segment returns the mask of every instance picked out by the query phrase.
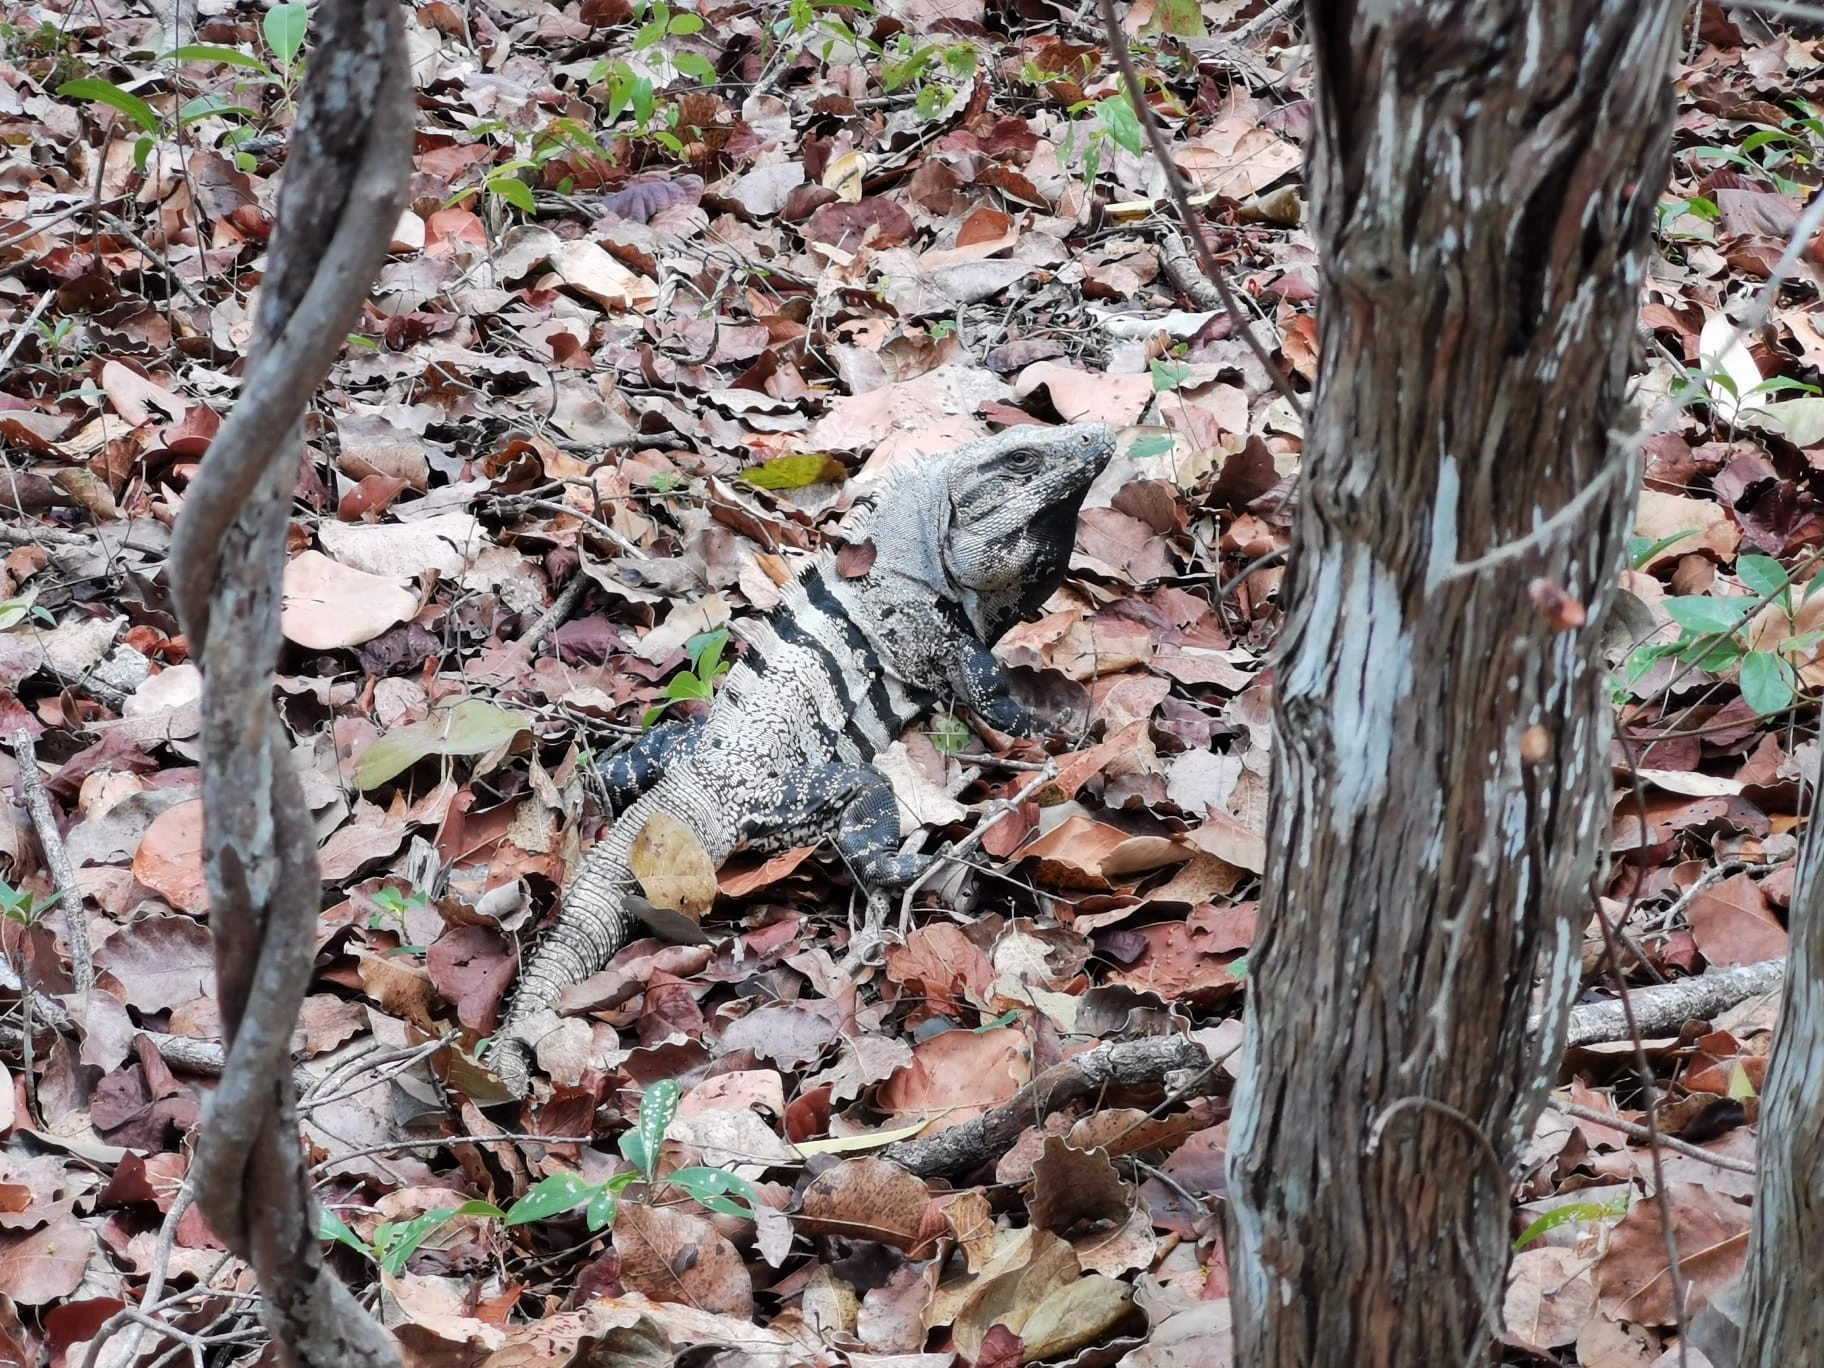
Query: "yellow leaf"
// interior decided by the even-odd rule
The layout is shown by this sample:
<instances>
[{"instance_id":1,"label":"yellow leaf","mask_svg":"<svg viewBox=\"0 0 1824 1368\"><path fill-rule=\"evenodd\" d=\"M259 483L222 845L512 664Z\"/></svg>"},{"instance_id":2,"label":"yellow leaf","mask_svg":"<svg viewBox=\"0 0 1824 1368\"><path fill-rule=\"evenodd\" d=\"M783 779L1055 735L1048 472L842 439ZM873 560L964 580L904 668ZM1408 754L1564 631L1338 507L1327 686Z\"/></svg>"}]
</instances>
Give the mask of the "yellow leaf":
<instances>
[{"instance_id":1,"label":"yellow leaf","mask_svg":"<svg viewBox=\"0 0 1824 1368\"><path fill-rule=\"evenodd\" d=\"M631 871L639 881L647 899L657 907L680 913L697 923L714 901L717 889L714 865L695 833L678 819L662 812L652 814L632 846L629 857Z\"/></svg>"},{"instance_id":2,"label":"yellow leaf","mask_svg":"<svg viewBox=\"0 0 1824 1368\"><path fill-rule=\"evenodd\" d=\"M857 203L863 198L863 180L872 160L863 152L851 151L829 163L822 178L822 184L827 188L834 190L842 202Z\"/></svg>"},{"instance_id":3,"label":"yellow leaf","mask_svg":"<svg viewBox=\"0 0 1824 1368\"><path fill-rule=\"evenodd\" d=\"M801 1158L822 1154L841 1154L867 1151L914 1138L930 1125L932 1118L894 1129L863 1134L802 1142L793 1146Z\"/></svg>"}]
</instances>

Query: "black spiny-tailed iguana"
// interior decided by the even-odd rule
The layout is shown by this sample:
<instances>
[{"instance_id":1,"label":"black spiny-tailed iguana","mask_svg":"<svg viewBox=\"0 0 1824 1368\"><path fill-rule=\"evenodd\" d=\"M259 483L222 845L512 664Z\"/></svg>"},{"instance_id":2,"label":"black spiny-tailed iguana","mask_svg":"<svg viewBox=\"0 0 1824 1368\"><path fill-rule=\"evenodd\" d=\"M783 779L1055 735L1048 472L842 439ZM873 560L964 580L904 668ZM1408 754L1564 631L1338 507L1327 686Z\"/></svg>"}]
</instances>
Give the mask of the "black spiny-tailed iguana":
<instances>
[{"instance_id":1,"label":"black spiny-tailed iguana","mask_svg":"<svg viewBox=\"0 0 1824 1368\"><path fill-rule=\"evenodd\" d=\"M697 724L669 723L650 732L609 771L610 788L635 799L586 857L559 916L526 963L490 1061L517 1094L527 1086L528 1044L563 989L599 970L628 940L631 848L653 814L666 813L689 827L716 864L737 848L782 850L830 837L860 881L872 889L901 887L917 878L934 857L899 853L899 816L892 788L871 762L910 722L929 715L943 697L953 697L997 731L1030 736L1034 722L1012 698L988 646L1052 595L1066 574L1084 494L1114 452L1113 435L1100 424L1048 428L1023 426L977 441L889 478L861 526L876 555L866 573L845 579L827 552L811 560L770 615L741 630L749 649L726 677L706 719Z\"/></svg>"}]
</instances>

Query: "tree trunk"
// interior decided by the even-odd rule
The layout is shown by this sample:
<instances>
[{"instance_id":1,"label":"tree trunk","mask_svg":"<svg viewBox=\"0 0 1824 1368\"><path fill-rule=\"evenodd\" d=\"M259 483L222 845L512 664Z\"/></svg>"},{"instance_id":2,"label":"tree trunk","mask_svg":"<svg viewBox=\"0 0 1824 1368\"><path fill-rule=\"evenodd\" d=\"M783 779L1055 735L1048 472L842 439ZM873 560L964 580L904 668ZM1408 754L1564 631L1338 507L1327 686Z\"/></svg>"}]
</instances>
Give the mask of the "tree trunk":
<instances>
[{"instance_id":1,"label":"tree trunk","mask_svg":"<svg viewBox=\"0 0 1824 1368\"><path fill-rule=\"evenodd\" d=\"M1757 1159L1759 1169L1746 1277L1747 1324L1739 1365L1743 1368L1786 1368L1790 1365L1824 1363L1824 1263L1817 1252L1824 1247L1824 1008L1824 839L1814 792L1791 909L1790 937L1783 1003L1760 1113Z\"/></svg>"},{"instance_id":2,"label":"tree trunk","mask_svg":"<svg viewBox=\"0 0 1824 1368\"><path fill-rule=\"evenodd\" d=\"M1503 1296L1511 1173L1557 1065L1594 873L1608 833L1609 711L1599 644L1633 511L1635 458L1619 441L1645 249L1667 168L1672 108L1669 69L1680 6L1606 0L1393 1L1340 5L1311 0L1307 11L1318 81L1310 183L1322 267L1320 367L1305 452L1275 703L1271 845L1228 1163L1239 1362L1254 1365L1454 1365L1488 1358Z\"/></svg>"}]
</instances>

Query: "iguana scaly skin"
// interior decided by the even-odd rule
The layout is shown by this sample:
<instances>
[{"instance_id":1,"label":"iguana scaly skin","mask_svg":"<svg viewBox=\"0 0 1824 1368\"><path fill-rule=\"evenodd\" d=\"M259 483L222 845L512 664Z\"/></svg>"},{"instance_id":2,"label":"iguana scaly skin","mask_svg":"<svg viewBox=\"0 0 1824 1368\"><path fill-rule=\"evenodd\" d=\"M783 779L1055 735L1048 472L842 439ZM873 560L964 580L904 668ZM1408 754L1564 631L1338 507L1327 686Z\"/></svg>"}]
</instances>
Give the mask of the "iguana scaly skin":
<instances>
[{"instance_id":1,"label":"iguana scaly skin","mask_svg":"<svg viewBox=\"0 0 1824 1368\"><path fill-rule=\"evenodd\" d=\"M749 648L726 676L704 721L656 727L608 770L616 803L631 800L608 834L588 852L558 918L525 964L490 1061L516 1094L526 1089L529 1044L563 989L598 971L629 938L630 851L649 818L663 811L688 826L717 865L738 847L772 852L832 839L860 882L873 890L902 887L922 874L932 856L899 853L899 811L889 782L868 762L945 699L954 699L999 732L1030 736L1034 722L1012 697L988 646L1052 595L1066 574L1083 497L1115 449L1107 427L1020 427L974 442L888 479L858 533L876 550L871 568L854 579L842 576L828 552L812 559L768 616L737 627Z\"/></svg>"}]
</instances>

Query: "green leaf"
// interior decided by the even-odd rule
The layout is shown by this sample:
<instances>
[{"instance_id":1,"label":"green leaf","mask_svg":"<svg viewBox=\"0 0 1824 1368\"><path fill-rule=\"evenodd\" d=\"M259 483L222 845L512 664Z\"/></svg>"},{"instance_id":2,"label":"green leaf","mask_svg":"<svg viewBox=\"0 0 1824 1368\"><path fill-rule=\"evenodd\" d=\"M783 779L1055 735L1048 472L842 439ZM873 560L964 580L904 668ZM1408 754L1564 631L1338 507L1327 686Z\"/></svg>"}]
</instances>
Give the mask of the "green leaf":
<instances>
[{"instance_id":1,"label":"green leaf","mask_svg":"<svg viewBox=\"0 0 1824 1368\"><path fill-rule=\"evenodd\" d=\"M489 176L485 183L485 188L528 215L536 215L537 208L533 194L529 186L512 174Z\"/></svg>"},{"instance_id":2,"label":"green leaf","mask_svg":"<svg viewBox=\"0 0 1824 1368\"><path fill-rule=\"evenodd\" d=\"M1134 109L1124 94L1102 100L1097 106L1099 120L1113 140L1132 155L1141 156L1144 145L1144 132Z\"/></svg>"},{"instance_id":3,"label":"green leaf","mask_svg":"<svg viewBox=\"0 0 1824 1368\"><path fill-rule=\"evenodd\" d=\"M402 1273L408 1261L433 1231L459 1217L475 1215L499 1218L505 1214L492 1204L481 1201L469 1201L456 1208L442 1208L425 1213L407 1222L383 1224L376 1232L375 1247L380 1256L378 1262L383 1271L396 1277Z\"/></svg>"},{"instance_id":4,"label":"green leaf","mask_svg":"<svg viewBox=\"0 0 1824 1368\"><path fill-rule=\"evenodd\" d=\"M717 78L717 73L713 64L705 58L695 52L680 52L673 55L671 62L679 73L705 85L714 84Z\"/></svg>"},{"instance_id":5,"label":"green leaf","mask_svg":"<svg viewBox=\"0 0 1824 1368\"><path fill-rule=\"evenodd\" d=\"M958 754L969 744L972 734L968 726L952 714L946 712L935 715L929 735L934 748L945 754Z\"/></svg>"},{"instance_id":6,"label":"green leaf","mask_svg":"<svg viewBox=\"0 0 1824 1368\"><path fill-rule=\"evenodd\" d=\"M1733 667L1742 659L1744 652L1740 639L1734 636L1710 636L1698 638L1684 645L1678 658L1713 674L1721 674Z\"/></svg>"},{"instance_id":7,"label":"green leaf","mask_svg":"<svg viewBox=\"0 0 1824 1368\"><path fill-rule=\"evenodd\" d=\"M1796 692L1791 664L1774 652L1755 651L1748 654L1741 660L1740 681L1743 700L1760 715L1769 716L1782 712L1794 703Z\"/></svg>"},{"instance_id":8,"label":"green leaf","mask_svg":"<svg viewBox=\"0 0 1824 1368\"><path fill-rule=\"evenodd\" d=\"M191 99L181 106L178 115L178 127L186 127L191 124L212 117L223 117L258 118L257 111L247 107L235 105L224 97L216 95L206 95Z\"/></svg>"},{"instance_id":9,"label":"green leaf","mask_svg":"<svg viewBox=\"0 0 1824 1368\"><path fill-rule=\"evenodd\" d=\"M447 709L439 709L424 721L396 728L370 745L356 761L355 776L358 787L365 790L386 782L429 755L474 756L486 754L528 728L524 718L481 700L470 697Z\"/></svg>"},{"instance_id":10,"label":"green leaf","mask_svg":"<svg viewBox=\"0 0 1824 1368\"><path fill-rule=\"evenodd\" d=\"M319 1226L318 1239L323 1240L337 1240L367 1257L372 1257L372 1249L345 1222L332 1211L326 1208L319 1211Z\"/></svg>"},{"instance_id":11,"label":"green leaf","mask_svg":"<svg viewBox=\"0 0 1824 1368\"><path fill-rule=\"evenodd\" d=\"M671 701L697 700L708 701L713 699L713 687L691 671L685 670L673 676L667 683L664 695Z\"/></svg>"},{"instance_id":12,"label":"green leaf","mask_svg":"<svg viewBox=\"0 0 1824 1368\"><path fill-rule=\"evenodd\" d=\"M637 1126L623 1135L621 1143L622 1154L643 1173L648 1181L652 1181L665 1132L676 1114L681 1094L679 1086L674 1080L659 1080L648 1087L641 1101Z\"/></svg>"},{"instance_id":13,"label":"green leaf","mask_svg":"<svg viewBox=\"0 0 1824 1368\"><path fill-rule=\"evenodd\" d=\"M1155 393L1172 391L1177 389L1190 379L1192 372L1189 367L1181 363L1160 359L1153 359L1149 364L1152 380L1152 387Z\"/></svg>"},{"instance_id":14,"label":"green leaf","mask_svg":"<svg viewBox=\"0 0 1824 1368\"><path fill-rule=\"evenodd\" d=\"M267 11L263 21L263 33L267 44L282 69L288 73L302 46L309 20L308 8L302 4L280 4Z\"/></svg>"},{"instance_id":15,"label":"green leaf","mask_svg":"<svg viewBox=\"0 0 1824 1368\"><path fill-rule=\"evenodd\" d=\"M64 82L56 91L59 98L103 103L124 114L148 134L155 134L160 130L160 116L143 100L111 82L90 78L80 78Z\"/></svg>"},{"instance_id":16,"label":"green leaf","mask_svg":"<svg viewBox=\"0 0 1824 1368\"><path fill-rule=\"evenodd\" d=\"M1654 541L1638 537L1628 539L1627 551L1630 565L1634 570L1643 569L1669 547L1686 538L1697 535L1698 529L1685 529Z\"/></svg>"},{"instance_id":17,"label":"green leaf","mask_svg":"<svg viewBox=\"0 0 1824 1368\"><path fill-rule=\"evenodd\" d=\"M665 1182L681 1190L708 1209L723 1214L741 1217L751 1217L759 1202L758 1194L747 1180L731 1172L705 1167L688 1167L667 1175ZM740 1196L741 1202L730 1200L728 1193Z\"/></svg>"},{"instance_id":18,"label":"green leaf","mask_svg":"<svg viewBox=\"0 0 1824 1368\"><path fill-rule=\"evenodd\" d=\"M143 175L146 171L150 154L155 145L155 139L149 135L143 135L134 143L134 165L137 173Z\"/></svg>"},{"instance_id":19,"label":"green leaf","mask_svg":"<svg viewBox=\"0 0 1824 1368\"><path fill-rule=\"evenodd\" d=\"M1626 1214L1626 1200L1621 1198L1621 1208L1617 1211L1612 1204L1591 1202L1570 1202L1553 1209L1531 1223L1514 1242L1515 1251L1522 1250L1535 1239L1557 1227L1575 1222L1586 1222Z\"/></svg>"},{"instance_id":20,"label":"green leaf","mask_svg":"<svg viewBox=\"0 0 1824 1368\"><path fill-rule=\"evenodd\" d=\"M592 1200L606 1190L603 1185L586 1181L578 1173L560 1172L548 1176L535 1185L508 1209L504 1222L510 1227L545 1218L571 1209L587 1200Z\"/></svg>"},{"instance_id":21,"label":"green leaf","mask_svg":"<svg viewBox=\"0 0 1824 1368\"><path fill-rule=\"evenodd\" d=\"M613 1222L618 1209L618 1202L614 1189L603 1183L591 1197L585 1212L585 1222L591 1232L599 1231Z\"/></svg>"},{"instance_id":22,"label":"green leaf","mask_svg":"<svg viewBox=\"0 0 1824 1368\"><path fill-rule=\"evenodd\" d=\"M821 483L839 483L847 478L847 468L826 453L809 453L773 458L758 466L748 468L739 474L743 481L757 487L775 490L794 490Z\"/></svg>"},{"instance_id":23,"label":"green leaf","mask_svg":"<svg viewBox=\"0 0 1824 1368\"><path fill-rule=\"evenodd\" d=\"M1788 573L1778 560L1768 556L1751 555L1740 557L1736 562L1737 577L1758 597L1773 598L1791 583Z\"/></svg>"},{"instance_id":24,"label":"green leaf","mask_svg":"<svg viewBox=\"0 0 1824 1368\"><path fill-rule=\"evenodd\" d=\"M704 20L697 14L688 12L677 14L670 19L667 27L670 34L674 36L689 36L701 32L704 27Z\"/></svg>"},{"instance_id":25,"label":"green leaf","mask_svg":"<svg viewBox=\"0 0 1824 1368\"><path fill-rule=\"evenodd\" d=\"M174 59L181 62L216 63L254 71L277 80L277 74L268 64L256 57L237 49L224 46L204 44L190 44L173 49L155 57L153 61L160 62Z\"/></svg>"},{"instance_id":26,"label":"green leaf","mask_svg":"<svg viewBox=\"0 0 1824 1368\"><path fill-rule=\"evenodd\" d=\"M722 655L728 640L727 628L718 628L709 632L698 634L687 643L687 651L693 663L693 667L699 678L712 679L726 668L722 663Z\"/></svg>"},{"instance_id":27,"label":"green leaf","mask_svg":"<svg viewBox=\"0 0 1824 1368\"><path fill-rule=\"evenodd\" d=\"M1171 435L1159 434L1141 438L1132 445L1126 454L1131 459L1142 459L1166 455L1172 451L1174 443Z\"/></svg>"},{"instance_id":28,"label":"green leaf","mask_svg":"<svg viewBox=\"0 0 1824 1368\"><path fill-rule=\"evenodd\" d=\"M1676 623L1689 631L1703 634L1732 633L1742 626L1744 603L1736 600L1711 598L1707 596L1678 596L1665 599L1663 606Z\"/></svg>"}]
</instances>

